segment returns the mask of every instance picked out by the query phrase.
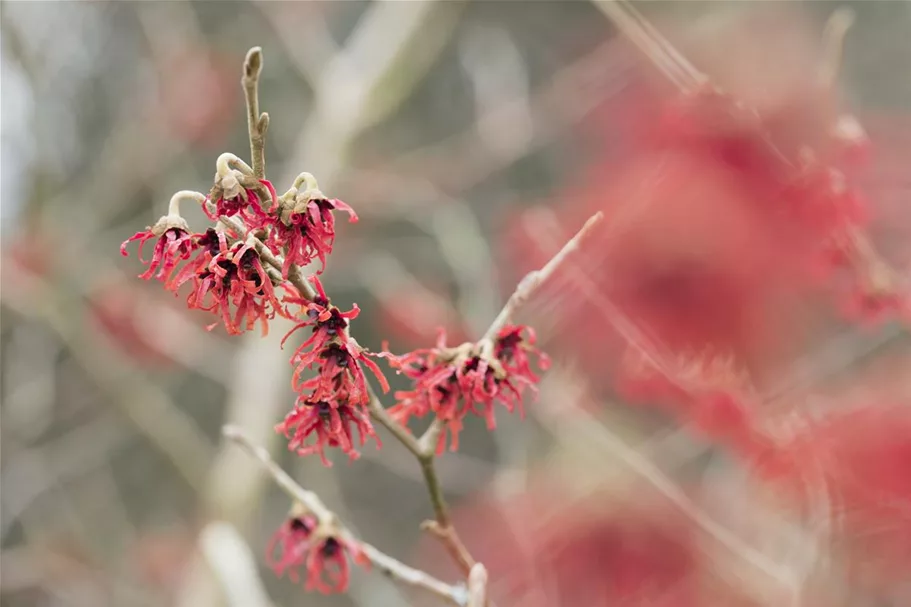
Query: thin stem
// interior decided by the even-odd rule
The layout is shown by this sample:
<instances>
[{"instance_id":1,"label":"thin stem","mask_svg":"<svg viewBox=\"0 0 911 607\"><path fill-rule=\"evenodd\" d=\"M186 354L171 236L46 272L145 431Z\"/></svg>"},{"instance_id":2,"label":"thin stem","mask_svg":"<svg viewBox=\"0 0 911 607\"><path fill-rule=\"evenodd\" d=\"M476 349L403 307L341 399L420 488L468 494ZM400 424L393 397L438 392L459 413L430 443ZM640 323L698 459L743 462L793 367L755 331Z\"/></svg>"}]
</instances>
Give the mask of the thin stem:
<instances>
[{"instance_id":1,"label":"thin stem","mask_svg":"<svg viewBox=\"0 0 911 607\"><path fill-rule=\"evenodd\" d=\"M265 179L265 136L269 123L269 116L265 113L260 113L259 108L258 89L259 79L263 65L262 48L254 47L248 51L244 64L244 73L242 79L242 83L245 95L253 172L258 179Z\"/></svg>"},{"instance_id":2,"label":"thin stem","mask_svg":"<svg viewBox=\"0 0 911 607\"><path fill-rule=\"evenodd\" d=\"M707 79L661 35L633 6L631 2L624 0L591 0L595 5L612 21L623 34L634 43L671 82L682 91L694 90Z\"/></svg>"},{"instance_id":3,"label":"thin stem","mask_svg":"<svg viewBox=\"0 0 911 607\"><path fill-rule=\"evenodd\" d=\"M171 197L168 208L168 216L180 216L179 207L180 201L184 199L192 199L204 205L206 199L205 195L199 192L188 190L182 190L177 192Z\"/></svg>"},{"instance_id":4,"label":"thin stem","mask_svg":"<svg viewBox=\"0 0 911 607\"><path fill-rule=\"evenodd\" d=\"M846 34L855 21L855 12L845 6L834 11L827 21L823 34L823 47L822 51L823 59L820 70L819 79L821 85L829 89L834 88L842 61L842 53Z\"/></svg>"},{"instance_id":5,"label":"thin stem","mask_svg":"<svg viewBox=\"0 0 911 607\"><path fill-rule=\"evenodd\" d=\"M435 454L440 435L445 430L445 421L437 416L431 424L420 438L418 443L421 453L427 456L431 456Z\"/></svg>"},{"instance_id":6,"label":"thin stem","mask_svg":"<svg viewBox=\"0 0 911 607\"><path fill-rule=\"evenodd\" d=\"M216 172L218 176L225 177L231 173L232 169L237 170L246 175L253 175L253 169L237 156L228 152L224 152L216 160Z\"/></svg>"},{"instance_id":7,"label":"thin stem","mask_svg":"<svg viewBox=\"0 0 911 607\"><path fill-rule=\"evenodd\" d=\"M530 297L554 272L572 253L580 248L582 242L591 231L603 218L603 213L597 212L588 219L582 227L545 266L538 270L528 273L520 282L516 289L485 334L482 340L493 340L502 328L509 323L518 309L525 304Z\"/></svg>"},{"instance_id":8,"label":"thin stem","mask_svg":"<svg viewBox=\"0 0 911 607\"><path fill-rule=\"evenodd\" d=\"M468 602L467 607L484 607L487 603L487 590L488 574L486 569L482 563L476 563L472 568L469 575L468 584Z\"/></svg>"},{"instance_id":9,"label":"thin stem","mask_svg":"<svg viewBox=\"0 0 911 607\"><path fill-rule=\"evenodd\" d=\"M435 449L440 433L445 429L445 422L439 418L435 419L420 439L416 439L407 428L392 418L369 386L370 400L368 406L371 416L386 428L418 459L434 512L435 520L423 522L422 528L436 536L459 567L463 574L468 575L472 568L476 563L452 524L440 481L435 466Z\"/></svg>"},{"instance_id":10,"label":"thin stem","mask_svg":"<svg viewBox=\"0 0 911 607\"><path fill-rule=\"evenodd\" d=\"M339 520L336 514L325 505L316 493L305 489L295 482L272 458L267 450L260 446L253 444L240 429L234 426L225 426L222 430L223 435L236 444L258 461L283 491L294 501L301 504L316 517L321 525L331 526L347 539L356 541L369 561L384 574L396 581L422 589L437 595L460 607L465 606L467 601L467 594L465 588L448 584L426 573L402 563L371 545L356 539L353 535Z\"/></svg>"},{"instance_id":11,"label":"thin stem","mask_svg":"<svg viewBox=\"0 0 911 607\"><path fill-rule=\"evenodd\" d=\"M461 539L456 529L452 523L448 508L435 466L436 448L440 435L445 429L445 421L437 417L417 442L420 450L418 458L435 515L435 520L423 522L422 528L436 536L461 570L467 577L474 567L478 565Z\"/></svg>"},{"instance_id":12,"label":"thin stem","mask_svg":"<svg viewBox=\"0 0 911 607\"><path fill-rule=\"evenodd\" d=\"M434 510L436 521L441 527L451 527L451 520L443 493L441 485L434 466L435 455L431 453L418 456L422 471L430 496L431 503Z\"/></svg>"}]
</instances>

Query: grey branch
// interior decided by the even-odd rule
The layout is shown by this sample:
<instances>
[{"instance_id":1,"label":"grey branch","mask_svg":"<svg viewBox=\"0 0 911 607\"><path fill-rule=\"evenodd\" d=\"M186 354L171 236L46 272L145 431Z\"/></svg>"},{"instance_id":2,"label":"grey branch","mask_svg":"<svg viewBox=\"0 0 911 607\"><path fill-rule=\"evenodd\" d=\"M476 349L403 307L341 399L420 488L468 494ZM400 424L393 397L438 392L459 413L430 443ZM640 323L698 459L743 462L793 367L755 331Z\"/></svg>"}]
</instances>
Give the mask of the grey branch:
<instances>
[{"instance_id":1,"label":"grey branch","mask_svg":"<svg viewBox=\"0 0 911 607\"><path fill-rule=\"evenodd\" d=\"M516 311L526 303L531 296L573 252L579 249L583 240L603 218L602 212L597 212L588 219L582 227L545 266L538 270L528 273L520 282L516 289L489 328L482 339L487 340L493 340L501 329L510 322Z\"/></svg>"}]
</instances>

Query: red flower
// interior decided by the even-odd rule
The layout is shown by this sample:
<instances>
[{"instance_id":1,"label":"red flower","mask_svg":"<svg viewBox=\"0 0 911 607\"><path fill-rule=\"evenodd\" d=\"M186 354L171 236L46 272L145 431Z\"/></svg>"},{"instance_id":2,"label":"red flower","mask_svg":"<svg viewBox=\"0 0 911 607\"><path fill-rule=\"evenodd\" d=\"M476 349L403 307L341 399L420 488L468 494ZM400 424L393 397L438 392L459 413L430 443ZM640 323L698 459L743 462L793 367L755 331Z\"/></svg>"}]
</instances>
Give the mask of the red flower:
<instances>
[{"instance_id":1,"label":"red flower","mask_svg":"<svg viewBox=\"0 0 911 607\"><path fill-rule=\"evenodd\" d=\"M292 518L284 523L273 536L267 549L267 560L278 577L287 572L291 580L296 583L300 580L300 568L306 569L306 590L315 589L322 593L345 592L348 586L349 578L348 556L358 564L367 565L369 562L358 544L345 538L332 535L323 537L316 533L318 523L313 516Z\"/></svg>"},{"instance_id":2,"label":"red flower","mask_svg":"<svg viewBox=\"0 0 911 607\"><path fill-rule=\"evenodd\" d=\"M700 594L701 553L693 528L675 512L672 506L641 493L633 500L618 494L599 492L580 500L572 487L565 483L545 482L533 478L531 488L507 499L487 495L468 504L455 513L454 518L474 556L488 568L490 599L500 604L528 607L597 607L606 606L695 607L699 605L730 605Z\"/></svg>"},{"instance_id":3,"label":"red flower","mask_svg":"<svg viewBox=\"0 0 911 607\"><path fill-rule=\"evenodd\" d=\"M368 357L372 354L360 346L355 339L346 335L341 341L337 340L320 349L315 349L308 352L296 352L292 357L291 362L295 367L293 378L295 389L301 393L312 389L311 400L319 400L334 401L339 399L341 394L347 395L347 402L352 405L364 405L370 400L365 376L361 365L366 366L374 375L379 382L384 393L389 390L388 382L375 362ZM317 376L302 382L300 378L305 369L311 369L315 363L318 368Z\"/></svg>"},{"instance_id":4,"label":"red flower","mask_svg":"<svg viewBox=\"0 0 911 607\"><path fill-rule=\"evenodd\" d=\"M339 210L348 213L350 222L357 222L358 218L352 207L339 200L317 197L309 199L304 205L297 205L289 212L283 213L282 220L274 222L273 230L269 234L268 245L278 255L284 248L285 254L285 261L282 273L286 278L291 264L306 266L316 259L320 259L321 267L316 273L321 273L325 268L327 256L331 253L335 238L335 219L332 211Z\"/></svg>"},{"instance_id":5,"label":"red flower","mask_svg":"<svg viewBox=\"0 0 911 607\"><path fill-rule=\"evenodd\" d=\"M306 400L313 402L323 401L332 403L339 402L353 406L365 404L370 400L362 365L370 369L380 383L383 392L388 392L388 383L376 363L368 357L372 355L357 343L348 333L349 321L357 317L360 311L356 304L348 312L342 312L330 302L318 278L314 276L309 279L318 293L312 301L297 297L285 298L286 302L303 305L306 310L307 318L292 328L282 341L282 346L290 335L301 328L312 327L312 335L295 350L290 362L295 368L293 376L293 384L298 393L313 390ZM301 375L315 365L319 368L316 376L306 381L301 381Z\"/></svg>"},{"instance_id":6,"label":"red flower","mask_svg":"<svg viewBox=\"0 0 911 607\"><path fill-rule=\"evenodd\" d=\"M350 320L356 319L360 311L356 303L351 310L342 313L338 308L331 304L320 281L317 276L312 276L307 279L313 284L317 292L317 296L312 301L299 297L290 297L284 300L289 303L302 305L306 311L307 318L299 323L286 334L282 341L282 346L293 333L300 329L308 327L313 327L312 335L297 348L291 360L295 360L306 356L308 350L319 352L331 342L342 338L346 335Z\"/></svg>"},{"instance_id":7,"label":"red flower","mask_svg":"<svg viewBox=\"0 0 911 607\"><path fill-rule=\"evenodd\" d=\"M820 287L810 275L832 238L867 221L863 192L854 184L858 158L867 142L858 124L840 110L836 86L820 86L816 36L805 21L790 15L773 15L773 23L756 23L753 15L721 34L736 32L728 42L702 37L685 53L715 84L682 96L664 81L656 82L651 66L640 74L632 73L625 91L606 103L609 132L586 125L588 132L601 140L604 152L574 189L559 196L566 203L553 210L558 232L601 209L607 228L584 244L588 254L574 274L567 268L557 290L557 279L536 300L556 310L559 335L594 376L606 377L605 368L614 363L632 339L628 330L617 336L619 325L633 326L650 340L650 354L668 358L705 347L732 353L761 383L801 349L801 342L824 322L823 315L809 313ZM551 251L537 251L545 225L525 230L519 273L540 265ZM770 45L767 31L774 31L776 42ZM618 102L627 108L618 117Z\"/></svg>"},{"instance_id":8,"label":"red flower","mask_svg":"<svg viewBox=\"0 0 911 607\"><path fill-rule=\"evenodd\" d=\"M500 330L496 338L494 354L513 379L532 386L538 383L539 378L531 369L531 356L537 357L537 367L545 372L550 366L550 360L548 356L535 347L538 338L533 328L522 325L509 325ZM528 336L523 336L524 332Z\"/></svg>"},{"instance_id":9,"label":"red flower","mask_svg":"<svg viewBox=\"0 0 911 607\"><path fill-rule=\"evenodd\" d=\"M311 516L292 517L283 523L269 541L266 552L266 560L277 576L282 577L287 571L290 577L295 583L299 581L297 569L305 563L310 547L311 536L317 525L317 520Z\"/></svg>"},{"instance_id":10,"label":"red flower","mask_svg":"<svg viewBox=\"0 0 911 607\"><path fill-rule=\"evenodd\" d=\"M228 248L226 237L210 227L206 233L197 236L197 244L200 248L196 258L186 265L177 276L167 284L167 288L175 292L185 283L193 280L193 290L189 295L187 301L189 308L209 311L220 316L228 334L239 334L254 327L257 321L261 323L263 336L268 333L268 323L277 313L286 314L275 294L271 278L266 272L252 244L238 242ZM218 323L214 323L207 328L212 329ZM232 306L236 312L232 319Z\"/></svg>"},{"instance_id":11,"label":"red flower","mask_svg":"<svg viewBox=\"0 0 911 607\"><path fill-rule=\"evenodd\" d=\"M193 236L197 251L197 255L191 260L174 276L165 284L165 288L176 293L181 286L195 276L206 271L212 259L217 255L228 250L227 238L225 234L209 227L205 232Z\"/></svg>"},{"instance_id":12,"label":"red flower","mask_svg":"<svg viewBox=\"0 0 911 607\"><path fill-rule=\"evenodd\" d=\"M445 332L440 329L437 347L417 350L400 356L385 353L391 365L413 382L412 390L395 392L397 404L389 409L390 413L401 424L407 424L411 417L422 417L431 412L447 423L447 428L452 438L451 450L458 449L458 434L462 427L462 419L470 412L484 417L489 430L496 428L495 405L500 402L510 413L518 409L522 415L522 394L526 387L534 389L540 378L531 371L529 354L537 357L539 368L546 369L550 360L534 346L535 339L534 332L526 326L509 326L501 330L493 343L466 344L456 347L447 347ZM445 439L442 435L437 451L443 450Z\"/></svg>"},{"instance_id":13,"label":"red flower","mask_svg":"<svg viewBox=\"0 0 911 607\"><path fill-rule=\"evenodd\" d=\"M171 367L174 362L164 344L167 344L169 329L169 310L155 301L151 301L134 283L123 284L117 279L101 282L94 286L89 296L87 312L94 331L111 339L112 343L121 353L134 359L147 367Z\"/></svg>"},{"instance_id":14,"label":"red flower","mask_svg":"<svg viewBox=\"0 0 911 607\"><path fill-rule=\"evenodd\" d=\"M139 240L139 246L137 254L141 262L148 265L148 269L138 277L147 280L153 277L165 283L180 262L189 258L197 246L186 222L178 216L165 216L153 226L139 232L121 244L120 251L123 256L129 256L126 247L131 241ZM157 238L151 259L148 263L142 259L141 251L145 242Z\"/></svg>"},{"instance_id":15,"label":"red flower","mask_svg":"<svg viewBox=\"0 0 911 607\"><path fill-rule=\"evenodd\" d=\"M239 185L234 189L238 192L226 198L224 192L215 202L215 211L211 212L207 205L203 205L203 210L210 219L215 221L220 217L231 217L239 215L249 231L274 225L276 221L272 214L278 209L278 199L273 185L267 180L258 180L258 182L268 190L271 196L271 200L267 209L263 209L263 203L256 191L250 188L245 188Z\"/></svg>"},{"instance_id":16,"label":"red flower","mask_svg":"<svg viewBox=\"0 0 911 607\"><path fill-rule=\"evenodd\" d=\"M170 135L190 145L201 143L211 148L219 148L231 130L235 120L239 97L235 94L237 66L232 56L225 54L217 54L202 45L189 45L176 48L172 46L163 60L155 62L159 98L154 100L156 110L164 115L159 119L171 131Z\"/></svg>"},{"instance_id":17,"label":"red flower","mask_svg":"<svg viewBox=\"0 0 911 607\"><path fill-rule=\"evenodd\" d=\"M289 438L289 449L302 456L318 453L324 465L332 467L324 452L325 447L338 447L353 460L360 456L354 443L352 424L359 435L359 445L363 446L368 436L373 438L377 443L377 449L382 446L367 415L362 407L349 405L346 397L332 402L307 400L303 396L298 399L295 407L275 429ZM311 436L315 436L315 442L306 445Z\"/></svg>"}]
</instances>

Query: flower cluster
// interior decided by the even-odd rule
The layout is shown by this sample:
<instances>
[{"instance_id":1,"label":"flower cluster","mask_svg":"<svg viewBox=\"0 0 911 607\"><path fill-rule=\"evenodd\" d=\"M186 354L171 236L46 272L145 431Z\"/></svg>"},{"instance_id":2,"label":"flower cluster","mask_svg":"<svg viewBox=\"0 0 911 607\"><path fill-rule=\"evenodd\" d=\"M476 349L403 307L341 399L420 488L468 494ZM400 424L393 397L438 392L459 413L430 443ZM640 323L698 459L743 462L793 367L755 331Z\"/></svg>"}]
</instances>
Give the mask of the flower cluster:
<instances>
[{"instance_id":1,"label":"flower cluster","mask_svg":"<svg viewBox=\"0 0 911 607\"><path fill-rule=\"evenodd\" d=\"M259 322L265 335L268 330L268 323L276 314L294 319L292 312L282 305L276 293L277 286L291 294L295 303L305 303L300 294L287 283L292 266L308 264L317 257L325 269L326 256L331 253L335 237L334 210L346 211L354 222L358 218L353 210L341 201L327 198L319 191L315 179L307 173L301 175L288 192L279 197L270 181L256 178L248 165L232 154L223 154L218 159L214 185L208 195L189 191L178 192L171 201L168 213L153 226L137 233L121 245L121 253L126 256L128 243L138 240L140 259L149 266L140 277L146 280L155 278L176 294L185 283L193 287L186 301L189 308L207 311L217 316L229 334L238 334L251 329ZM193 233L179 212L179 202L187 198L195 200L210 220L221 223L201 233ZM266 269L259 247L265 247L272 255L271 262L285 256L280 266ZM141 258L142 246L153 239L155 243L151 260L146 261ZM356 393L354 399L364 398ZM358 388L363 392L363 381ZM350 354L357 357L356 349Z\"/></svg>"},{"instance_id":2,"label":"flower cluster","mask_svg":"<svg viewBox=\"0 0 911 607\"><path fill-rule=\"evenodd\" d=\"M268 333L268 323L277 313L288 317L288 312L280 303L275 293L275 285L252 244L238 241L228 245L229 235L211 228L200 234L191 234L183 219L166 217L144 232L140 232L121 245L121 252L126 255L126 245L132 240L139 240L141 249L144 242L153 238L158 239L147 271L139 277L146 279L155 278L163 282L166 289L177 294L183 285L190 284L192 288L187 297L187 308L207 311L218 317L229 334L236 335L253 328L257 322L261 323L263 336ZM210 330L220 323L216 322L206 327Z\"/></svg>"},{"instance_id":3,"label":"flower cluster","mask_svg":"<svg viewBox=\"0 0 911 607\"><path fill-rule=\"evenodd\" d=\"M271 321L280 316L296 323L281 341L281 347L302 329L308 333L290 356L293 389L298 394L293 407L273 429L287 438L289 450L301 456L317 454L325 466L332 466L326 449L336 448L354 461L369 437L382 446L370 419L373 412L400 439L404 430L392 424L431 413L453 434L452 449L456 450L463 419L469 412L486 418L489 429L495 428L495 405L522 412L522 397L527 388L535 391L539 379L532 367L546 369L550 360L537 349L534 331L525 326L504 326L499 322L483 340L449 349L441 333L437 347L394 357L390 352L374 353L361 346L351 334L351 323L361 312L355 303L347 312L332 303L320 280L336 241L335 211L346 213L351 223L359 221L356 212L343 201L323 195L311 173L301 173L282 196L264 176L263 140L269 117L263 114L249 124L254 169L232 153L220 154L209 194L186 190L174 194L164 217L120 244L122 256L137 241L139 261L148 266L139 278L157 281L176 296L185 295L187 309L206 311L217 319L207 329L222 325L229 335L238 335L260 327L265 337ZM371 546L359 544L318 500L290 490L297 504L269 542L266 559L279 577L285 575L323 593L344 592L349 584L350 561L369 566ZM384 393L391 388L374 358L384 357L414 382L411 391L397 393L398 401L387 418L368 384L367 371L373 374ZM199 204L210 224L200 232L193 231L180 212L179 204L187 198ZM255 77L261 67L261 52L252 49L244 66L244 87L255 94ZM434 592L457 598L462 589L435 582ZM430 582L418 583L412 571L398 574L430 589ZM152 259L142 258L142 248L152 242ZM248 96L248 108L253 116L257 110ZM445 434L436 447L439 453L445 445ZM252 450L266 464L269 456ZM302 270L319 262L306 277Z\"/></svg>"},{"instance_id":4,"label":"flower cluster","mask_svg":"<svg viewBox=\"0 0 911 607\"><path fill-rule=\"evenodd\" d=\"M138 232L121 244L120 251L123 256L128 256L127 246L134 241L139 241L137 254L141 262L148 265L148 269L138 276L144 280L154 278L163 282L167 282L173 272L181 261L187 260L198 247L197 239L190 233L188 224L179 216L168 215L160 219L155 225ZM142 257L142 247L148 240L155 240L152 257L147 263Z\"/></svg>"},{"instance_id":5,"label":"flower cluster","mask_svg":"<svg viewBox=\"0 0 911 607\"><path fill-rule=\"evenodd\" d=\"M457 450L459 434L463 426L463 419L470 413L484 417L490 430L496 428L495 405L499 402L510 414L517 409L522 415L522 395L526 388L536 389L539 378L531 368L531 360L535 357L538 368L545 370L549 365L549 358L535 346L536 338L533 330L525 326L506 326L498 332L494 339L452 347L447 347L445 332L441 330L435 347L416 350L400 356L384 353L394 368L412 381L412 390L395 392L397 404L389 410L394 419L406 425L411 417L419 418L431 413L444 422L451 436L451 450ZM441 435L436 451L441 452L445 446L445 435Z\"/></svg>"},{"instance_id":6,"label":"flower cluster","mask_svg":"<svg viewBox=\"0 0 911 607\"><path fill-rule=\"evenodd\" d=\"M299 583L302 568L306 574L305 586L307 590L316 590L322 593L344 592L347 588L349 580L349 558L361 565L369 564L358 544L339 535L323 532L317 519L311 515L302 514L298 516L293 516L283 523L273 536L267 548L267 562L279 578L286 573L293 582Z\"/></svg>"},{"instance_id":7,"label":"flower cluster","mask_svg":"<svg viewBox=\"0 0 911 607\"><path fill-rule=\"evenodd\" d=\"M303 305L307 317L295 326L285 337L284 341L299 329L311 328L311 335L292 353L291 362L295 367L293 383L299 396L294 408L275 429L289 438L289 448L301 455L318 453L326 466L331 465L324 453L324 447L337 447L354 459L358 457L352 429L359 434L359 443L362 447L368 436L380 443L371 423L366 408L370 398L363 366L372 371L385 393L389 388L388 383L368 351L360 346L349 333L349 321L357 317L359 310L357 306L345 313L331 304L319 279L315 275L309 279L317 294L311 301L288 297L286 301ZM316 369L310 379L302 379L304 373ZM315 441L307 443L312 436Z\"/></svg>"}]
</instances>

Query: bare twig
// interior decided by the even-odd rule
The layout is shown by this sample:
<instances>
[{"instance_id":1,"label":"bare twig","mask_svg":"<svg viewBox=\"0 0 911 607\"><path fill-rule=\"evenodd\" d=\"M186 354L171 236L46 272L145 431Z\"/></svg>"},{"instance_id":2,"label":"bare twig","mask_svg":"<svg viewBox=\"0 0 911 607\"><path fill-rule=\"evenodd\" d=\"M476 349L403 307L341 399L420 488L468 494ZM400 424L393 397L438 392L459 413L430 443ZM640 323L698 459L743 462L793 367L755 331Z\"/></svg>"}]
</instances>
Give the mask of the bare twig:
<instances>
[{"instance_id":1,"label":"bare twig","mask_svg":"<svg viewBox=\"0 0 911 607\"><path fill-rule=\"evenodd\" d=\"M265 179L265 156L264 152L265 140L265 135L269 125L269 114L259 112L258 85L263 63L262 51L261 47L253 47L247 53L244 64L244 73L242 79L246 103L252 167L255 175L258 179Z\"/></svg>"},{"instance_id":2,"label":"bare twig","mask_svg":"<svg viewBox=\"0 0 911 607\"><path fill-rule=\"evenodd\" d=\"M439 438L445 427L445 423L441 419L437 418L431 424L418 441L422 455L426 457L432 457L435 453Z\"/></svg>"},{"instance_id":3,"label":"bare twig","mask_svg":"<svg viewBox=\"0 0 911 607\"><path fill-rule=\"evenodd\" d=\"M237 444L249 454L258 460L280 488L290 497L301 504L322 523L335 526L346 538L357 541L368 560L384 574L396 581L422 589L437 595L456 605L465 606L467 601L467 593L465 588L457 585L453 586L439 580L422 571L413 568L387 555L371 545L355 539L334 513L322 502L318 495L301 487L283 470L277 464L266 450L252 443L238 427L227 426L223 428L224 436Z\"/></svg>"},{"instance_id":4,"label":"bare twig","mask_svg":"<svg viewBox=\"0 0 911 607\"><path fill-rule=\"evenodd\" d=\"M694 90L706 81L706 77L698 70L662 35L642 16L629 0L592 0L593 4L607 16L627 38L633 42L671 82L683 91Z\"/></svg>"},{"instance_id":5,"label":"bare twig","mask_svg":"<svg viewBox=\"0 0 911 607\"><path fill-rule=\"evenodd\" d=\"M520 282L518 286L485 334L483 339L488 340L494 339L499 331L509 322L517 310L527 302L530 297L574 251L578 250L582 242L591 231L603 218L603 213L599 212L590 217L582 227L545 266L538 270L530 272Z\"/></svg>"},{"instance_id":6,"label":"bare twig","mask_svg":"<svg viewBox=\"0 0 911 607\"><path fill-rule=\"evenodd\" d=\"M448 517L448 513L446 513L446 525L442 524L435 520L428 520L421 524L421 528L438 538L453 560L466 576L477 563L464 544ZM439 490L440 485L436 478L432 460L425 466L422 461L422 468L425 472L425 477L428 488ZM439 501L443 498L439 497L435 503L443 505L443 512L445 512L445 502ZM427 470L431 472L434 476L426 475Z\"/></svg>"},{"instance_id":7,"label":"bare twig","mask_svg":"<svg viewBox=\"0 0 911 607\"><path fill-rule=\"evenodd\" d=\"M468 607L484 607L487 603L487 588L488 574L486 569L483 564L478 563L473 566L469 575L468 584Z\"/></svg>"}]
</instances>

